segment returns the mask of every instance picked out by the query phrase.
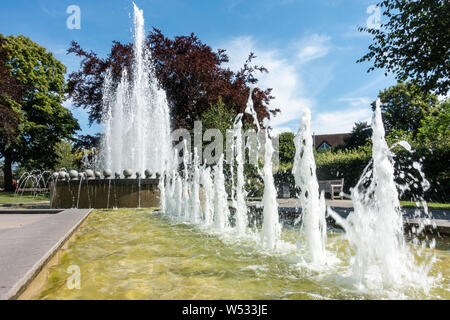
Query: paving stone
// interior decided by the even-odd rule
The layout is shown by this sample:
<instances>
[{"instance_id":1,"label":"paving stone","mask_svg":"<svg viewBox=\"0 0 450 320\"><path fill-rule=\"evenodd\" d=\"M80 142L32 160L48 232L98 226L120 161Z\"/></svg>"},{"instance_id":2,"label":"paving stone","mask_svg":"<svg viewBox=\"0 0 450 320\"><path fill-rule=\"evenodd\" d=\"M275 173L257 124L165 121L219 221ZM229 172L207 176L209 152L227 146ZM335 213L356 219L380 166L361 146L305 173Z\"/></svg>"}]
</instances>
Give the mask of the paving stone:
<instances>
[{"instance_id":1,"label":"paving stone","mask_svg":"<svg viewBox=\"0 0 450 320\"><path fill-rule=\"evenodd\" d=\"M56 252L90 213L90 209L83 210L69 209L57 214L40 215L28 214L30 215L18 214L0 214L0 299L7 299L14 298L18 292L28 285L37 274L43 266Z\"/></svg>"}]
</instances>

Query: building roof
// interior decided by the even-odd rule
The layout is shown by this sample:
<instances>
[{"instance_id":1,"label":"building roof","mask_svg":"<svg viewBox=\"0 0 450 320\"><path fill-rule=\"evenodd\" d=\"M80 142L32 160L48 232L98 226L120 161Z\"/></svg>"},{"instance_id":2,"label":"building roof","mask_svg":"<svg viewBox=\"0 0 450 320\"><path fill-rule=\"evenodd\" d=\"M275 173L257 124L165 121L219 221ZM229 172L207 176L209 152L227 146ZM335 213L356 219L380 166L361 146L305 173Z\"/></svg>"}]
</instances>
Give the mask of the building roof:
<instances>
[{"instance_id":1,"label":"building roof","mask_svg":"<svg viewBox=\"0 0 450 320\"><path fill-rule=\"evenodd\" d=\"M351 134L347 133L339 133L337 134L316 135L313 136L314 142L314 147L317 148L324 142L326 142L331 146L333 147L339 145L345 145L344 138L349 136Z\"/></svg>"}]
</instances>

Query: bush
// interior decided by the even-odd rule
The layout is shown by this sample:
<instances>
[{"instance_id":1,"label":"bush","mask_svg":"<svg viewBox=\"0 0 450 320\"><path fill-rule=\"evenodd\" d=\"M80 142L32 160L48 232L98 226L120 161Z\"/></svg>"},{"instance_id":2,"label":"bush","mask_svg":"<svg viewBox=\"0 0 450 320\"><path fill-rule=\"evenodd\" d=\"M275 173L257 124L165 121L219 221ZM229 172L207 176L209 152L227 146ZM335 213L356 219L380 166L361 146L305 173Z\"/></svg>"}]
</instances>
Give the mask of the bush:
<instances>
[{"instance_id":1,"label":"bush","mask_svg":"<svg viewBox=\"0 0 450 320\"><path fill-rule=\"evenodd\" d=\"M406 177L413 176L416 180L410 179L411 189L406 192L401 199L410 200L419 200L423 196L425 200L430 201L443 202L445 203L449 201L448 196L450 192L450 148L444 145L443 146L432 148L428 148L424 146L413 146L414 150L412 154L400 148L396 151L396 171L399 172L403 171ZM415 168L411 168L414 162L421 164L423 173L430 184L430 188L425 192L421 186L422 178ZM397 178L398 182L403 183L402 178Z\"/></svg>"},{"instance_id":2,"label":"bush","mask_svg":"<svg viewBox=\"0 0 450 320\"><path fill-rule=\"evenodd\" d=\"M317 176L318 180L334 180L344 178L344 192L349 193L351 187L354 187L358 181L364 169L371 159L371 146L365 146L358 149L346 150L339 150L335 151L329 150L315 153L315 158L317 169ZM296 197L299 191L295 186L295 180L292 174L293 163L279 165L280 169L274 178L277 189L281 187L282 184L288 184L291 188L291 197Z\"/></svg>"},{"instance_id":3,"label":"bush","mask_svg":"<svg viewBox=\"0 0 450 320\"><path fill-rule=\"evenodd\" d=\"M368 146L364 146L357 149L332 151L317 152L315 156L317 168L317 174L318 180L329 180L344 179L344 192L349 193L351 187L354 187L358 181L364 169L371 159L371 148Z\"/></svg>"},{"instance_id":4,"label":"bush","mask_svg":"<svg viewBox=\"0 0 450 320\"><path fill-rule=\"evenodd\" d=\"M410 183L410 189L400 194L401 200L415 200L423 198L428 201L445 202L449 202L448 195L450 192L450 149L447 145L431 148L419 145L412 144L413 152L410 153L400 146L393 148L395 165L396 181L399 184ZM316 153L315 157L317 168L317 174L318 180L332 180L344 178L344 193L350 193L350 189L356 185L360 178L365 168L371 160L371 146L365 146L358 149L332 151L330 150ZM296 197L299 190L295 189L295 182L292 172L292 163L280 165L280 169L275 176L275 184L278 190L284 184L288 184L291 188L291 197ZM421 186L422 178L418 172L413 166L414 162L420 163L424 174L430 185L429 190L425 192ZM390 146L399 139L388 138ZM260 193L264 192L260 189Z\"/></svg>"},{"instance_id":5,"label":"bush","mask_svg":"<svg viewBox=\"0 0 450 320\"><path fill-rule=\"evenodd\" d=\"M450 148L445 145L433 148L429 148L411 143L413 148L412 154L400 146L393 149L395 165L396 181L399 185L409 184L411 187L400 194L402 200L418 200L423 198L428 201L448 202L448 194L450 194ZM350 189L356 185L363 171L371 159L371 148L368 146L353 150L347 150L334 152L328 151L316 153L317 176L319 180L328 180L344 178L344 192L349 193ZM418 171L414 167L414 163L421 164L423 173L430 184L428 191L424 192L422 185L423 179Z\"/></svg>"}]
</instances>

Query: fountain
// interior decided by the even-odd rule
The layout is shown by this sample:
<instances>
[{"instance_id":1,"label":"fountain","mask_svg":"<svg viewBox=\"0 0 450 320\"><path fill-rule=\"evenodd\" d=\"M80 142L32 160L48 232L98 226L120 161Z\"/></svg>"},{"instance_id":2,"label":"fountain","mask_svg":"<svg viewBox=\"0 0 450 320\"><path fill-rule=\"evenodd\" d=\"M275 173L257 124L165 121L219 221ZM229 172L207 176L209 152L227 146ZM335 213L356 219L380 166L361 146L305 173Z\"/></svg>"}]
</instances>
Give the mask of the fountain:
<instances>
[{"instance_id":1,"label":"fountain","mask_svg":"<svg viewBox=\"0 0 450 320\"><path fill-rule=\"evenodd\" d=\"M304 236L305 243L299 242L300 246L306 245L307 253L311 262L315 264L324 264L326 255L325 250L326 237L325 204L324 192L319 195L319 187L316 175L316 166L314 158L312 136L310 126L311 115L309 109L305 108L302 113L299 132L294 139L296 150L292 172L295 179L296 186L301 189L300 200L302 206L301 225L301 232Z\"/></svg>"},{"instance_id":2,"label":"fountain","mask_svg":"<svg viewBox=\"0 0 450 320\"><path fill-rule=\"evenodd\" d=\"M52 207L63 207L77 199L77 207L112 208L141 208L158 207L160 210L134 210L132 218L119 209L114 213L128 221L133 230L114 215L108 218L125 230L119 235L125 244L136 229L145 234L141 248L145 248L145 257L157 263L171 261L170 270L187 265L194 271L190 274L184 270L180 274L189 274L182 280L187 284L191 277L207 274L185 292L190 292L204 281L210 281L214 289L224 282L232 289L237 285L242 292L248 290L250 297L267 298L259 290L251 290L260 285L263 291L272 289L253 280L260 277L281 291L276 297L291 298L290 294L283 291L285 287L296 288L297 279L303 277L302 267L322 267L320 276L307 274L305 290L310 290L312 282L326 283L317 290L324 297L347 297L347 292L356 289L355 297L373 297L366 294L371 289L396 288L408 285L427 290L431 281L428 275L432 264L428 259L421 265L417 264L412 248L405 240L391 154L385 140L379 101L373 119L373 162L366 170L351 195L355 208L346 220L329 208L328 213L345 230L345 234L327 236L325 196L319 192L310 123L312 115L308 109L303 109L299 131L295 138L296 152L292 171L296 185L301 191L299 198L302 207L300 237L297 230L281 227L272 165L273 145L266 132L264 147L264 167L260 174L264 181L264 193L262 201L262 227L249 228L249 210L246 202L244 164L243 113L237 116L233 125L232 159L227 159L231 170L231 207L224 170L224 156L213 166L203 165L196 148L191 152L185 139L181 168L172 160L178 158L177 150L171 148L169 111L164 91L159 88L145 43L143 13L134 5L135 21L134 63L131 70L124 70L119 83L115 85L109 71L106 76L104 92L104 105L107 115L103 122L105 134L100 151L103 166L112 169L103 171L103 179L91 171L56 174L53 188ZM251 88L246 113L252 115L259 135L261 130L253 105ZM329 263L329 246L346 248L335 254L341 265ZM226 283L230 269L249 285ZM161 259L161 253L154 250L156 241L161 241L161 247L170 252ZM111 239L110 228L96 228L96 232L104 232L100 238ZM150 283L160 274L144 272ZM298 240L296 246L284 240L289 237ZM148 263L139 252L139 262ZM157 226L158 233L149 232L153 226ZM296 296L304 298L306 294L302 291ZM258 153L262 146L259 141L256 147ZM351 279L352 286L349 290L347 278ZM234 208L234 220L229 208ZM117 259L113 254L106 259ZM147 237L153 239L146 244ZM177 257L174 263L170 257ZM116 179L111 178L113 171Z\"/></svg>"},{"instance_id":3,"label":"fountain","mask_svg":"<svg viewBox=\"0 0 450 320\"><path fill-rule=\"evenodd\" d=\"M134 24L135 28L134 41L134 58L131 70L124 69L120 83L116 86L109 71L104 82L103 106L106 115L103 120L104 134L100 152L102 158L103 166L117 172L127 167L140 172L150 169L154 174L173 169L171 145L169 109L165 91L161 89L155 76L150 53L146 44L143 12L134 3Z\"/></svg>"},{"instance_id":4,"label":"fountain","mask_svg":"<svg viewBox=\"0 0 450 320\"><path fill-rule=\"evenodd\" d=\"M15 196L23 196L24 192L31 192L32 195L36 197L40 194L47 192L50 180L61 179L66 179L67 175L66 169L62 168L58 174L58 176L53 175L48 171L34 170L30 172L24 172L20 177L17 182L17 187L15 191Z\"/></svg>"},{"instance_id":5,"label":"fountain","mask_svg":"<svg viewBox=\"0 0 450 320\"><path fill-rule=\"evenodd\" d=\"M93 208L97 209L114 208L140 208L138 207L152 208L160 206L160 180L153 178L142 178L138 175L132 179L130 170L124 170L123 177L117 172L115 179L111 179L111 170L104 170L103 177L99 177L88 170L85 172L78 173L76 170L68 177L61 179L51 179L49 188L50 192L51 206L53 209L68 208L75 208L84 209ZM112 192L115 197L110 197Z\"/></svg>"},{"instance_id":6,"label":"fountain","mask_svg":"<svg viewBox=\"0 0 450 320\"><path fill-rule=\"evenodd\" d=\"M264 184L263 207L263 216L264 214L261 236L262 243L267 249L272 250L274 249L281 236L281 225L279 221L277 198L277 193L275 188L272 167L272 159L273 149L271 140L268 137L266 132L264 168Z\"/></svg>"},{"instance_id":7,"label":"fountain","mask_svg":"<svg viewBox=\"0 0 450 320\"><path fill-rule=\"evenodd\" d=\"M191 209L191 222L196 224L200 223L201 219L201 214L200 205L201 207L200 198L200 169L199 158L197 153L197 149L195 147L194 152L193 171L191 189L192 191L190 196L191 202L190 211Z\"/></svg>"},{"instance_id":8,"label":"fountain","mask_svg":"<svg viewBox=\"0 0 450 320\"><path fill-rule=\"evenodd\" d=\"M52 190L52 208L67 208L76 204L76 208L143 207L158 207L165 202L164 175L161 182L157 176L173 170L176 164L172 161L169 109L165 92L161 89L155 76L150 53L146 45L143 12L134 3L134 55L131 70L124 69L118 85L114 80L110 69L106 72L103 91L103 107L105 111L105 116L102 122L104 133L99 152L100 157L99 161L101 166L108 169L109 174L100 180L100 173L90 172L97 169L97 149L84 150L83 161L86 172L78 177L63 177L67 184L62 184L55 181ZM185 175L184 188L184 197L187 198L187 177ZM116 179L111 187L110 173L115 172ZM114 189L114 201L110 201L111 188ZM136 179L131 179L133 170L137 170ZM120 172L125 168L130 168L123 171L124 179L120 179ZM147 174L145 180L140 176L143 171ZM185 206L185 214L189 214L189 207ZM75 203L69 202L69 198L76 199ZM74 194L75 190L79 193Z\"/></svg>"},{"instance_id":9,"label":"fountain","mask_svg":"<svg viewBox=\"0 0 450 320\"><path fill-rule=\"evenodd\" d=\"M418 285L423 288L428 289L430 279L428 275L433 258L422 265L418 265L410 248L405 242L402 216L398 194L397 187L394 181L394 168L392 154L386 142L380 107L382 102L378 99L376 103L376 109L372 119L373 141L372 162L366 169L356 186L352 189L351 196L354 206L354 211L344 220L332 210L328 210L330 214L345 230L347 239L355 252L352 262L353 272L353 277L357 282L357 286L368 289L387 287L413 286Z\"/></svg>"},{"instance_id":10,"label":"fountain","mask_svg":"<svg viewBox=\"0 0 450 320\"><path fill-rule=\"evenodd\" d=\"M228 197L225 188L225 179L223 171L223 156L222 154L218 163L214 168L214 188L215 192L214 211L214 220L213 225L217 230L222 231L229 226L229 215L230 215L228 203Z\"/></svg>"},{"instance_id":11,"label":"fountain","mask_svg":"<svg viewBox=\"0 0 450 320\"><path fill-rule=\"evenodd\" d=\"M201 171L201 183L203 187L204 191L204 197L203 214L204 220L203 224L206 226L212 225L214 216L214 208L213 204L214 198L214 193L213 182L211 177L211 173L209 168L204 167Z\"/></svg>"},{"instance_id":12,"label":"fountain","mask_svg":"<svg viewBox=\"0 0 450 320\"><path fill-rule=\"evenodd\" d=\"M236 186L233 185L235 198L233 198L234 203L235 207L235 222L237 231L239 235L243 235L246 233L248 225L248 219L247 206L245 201L244 180L244 164L243 153L242 130L242 118L243 114L239 114L236 118L234 124L233 146L234 148L235 158L237 166L236 171L237 180L236 182ZM233 165L231 165L231 170L234 171Z\"/></svg>"}]
</instances>

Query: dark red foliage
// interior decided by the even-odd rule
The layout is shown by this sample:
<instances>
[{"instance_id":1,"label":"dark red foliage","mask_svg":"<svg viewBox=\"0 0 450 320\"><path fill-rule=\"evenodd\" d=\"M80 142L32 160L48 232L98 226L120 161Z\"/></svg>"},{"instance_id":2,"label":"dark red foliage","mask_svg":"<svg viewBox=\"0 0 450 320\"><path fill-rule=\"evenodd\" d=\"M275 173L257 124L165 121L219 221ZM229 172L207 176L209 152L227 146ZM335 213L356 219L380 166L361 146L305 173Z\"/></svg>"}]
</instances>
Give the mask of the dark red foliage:
<instances>
[{"instance_id":1,"label":"dark red foliage","mask_svg":"<svg viewBox=\"0 0 450 320\"><path fill-rule=\"evenodd\" d=\"M236 114L245 110L249 92L249 85L258 83L255 72L268 72L263 66L252 66L251 62L256 56L251 52L249 58L239 72L234 72L221 65L229 61L224 50L213 51L211 47L204 44L193 34L186 36L179 36L172 39L166 38L159 29L154 29L147 38L148 47L152 54L156 75L162 87L166 90L171 109L172 122L175 127L183 127L192 128L194 121L200 118L201 114L222 97L223 101L227 107L233 110ZM124 67L129 68L133 55L133 44L124 45L118 42L114 42L110 53L106 59L101 59L93 52L86 52L74 41L68 52L83 58L80 70L69 75L69 94L76 106L89 109L91 123L100 121L102 116L102 90L104 78L107 69L111 67L114 80L119 80ZM271 89L255 89L253 96L254 105L260 122L278 113L279 109L269 109L269 104L272 99Z\"/></svg>"},{"instance_id":2,"label":"dark red foliage","mask_svg":"<svg viewBox=\"0 0 450 320\"><path fill-rule=\"evenodd\" d=\"M71 46L68 50L68 53L72 53L82 58L79 71L69 74L68 87L69 96L77 107L81 107L89 109L89 119L91 123L100 121L103 113L102 106L102 93L104 78L108 69L111 68L113 78L119 80L121 75L121 70L125 67L129 68L132 60L132 44L124 45L118 42L114 42L110 53L106 59L100 59L94 51L88 52L84 51L77 42L72 42Z\"/></svg>"}]
</instances>

